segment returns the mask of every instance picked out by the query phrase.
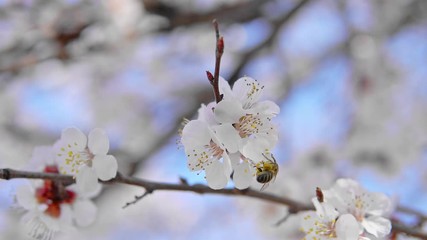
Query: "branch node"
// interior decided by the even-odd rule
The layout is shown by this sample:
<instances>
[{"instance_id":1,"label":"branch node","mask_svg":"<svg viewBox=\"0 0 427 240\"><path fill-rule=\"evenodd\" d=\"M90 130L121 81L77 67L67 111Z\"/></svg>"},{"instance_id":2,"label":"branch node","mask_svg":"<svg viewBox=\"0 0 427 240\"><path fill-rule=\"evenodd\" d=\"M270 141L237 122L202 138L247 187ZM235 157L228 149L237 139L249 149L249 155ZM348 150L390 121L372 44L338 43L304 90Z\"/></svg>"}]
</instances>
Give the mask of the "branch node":
<instances>
[{"instance_id":1,"label":"branch node","mask_svg":"<svg viewBox=\"0 0 427 240\"><path fill-rule=\"evenodd\" d=\"M218 53L221 57L224 51L224 40L222 36L221 35L217 41L217 55Z\"/></svg>"},{"instance_id":2,"label":"branch node","mask_svg":"<svg viewBox=\"0 0 427 240\"><path fill-rule=\"evenodd\" d=\"M189 186L188 182L185 178L181 177L179 179L181 184L187 186Z\"/></svg>"},{"instance_id":3,"label":"branch node","mask_svg":"<svg viewBox=\"0 0 427 240\"><path fill-rule=\"evenodd\" d=\"M3 179L8 180L10 180L10 174L11 176L10 171L10 169L1 169L0 175L1 175Z\"/></svg>"}]
</instances>

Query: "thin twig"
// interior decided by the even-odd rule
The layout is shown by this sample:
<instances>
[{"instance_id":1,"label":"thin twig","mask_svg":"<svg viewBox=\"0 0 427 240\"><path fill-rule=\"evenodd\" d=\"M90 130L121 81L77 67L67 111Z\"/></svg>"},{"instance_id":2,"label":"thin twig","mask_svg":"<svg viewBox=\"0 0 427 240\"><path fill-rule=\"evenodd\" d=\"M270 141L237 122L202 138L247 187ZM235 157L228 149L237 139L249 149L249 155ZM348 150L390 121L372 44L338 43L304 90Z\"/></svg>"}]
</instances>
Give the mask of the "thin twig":
<instances>
[{"instance_id":1,"label":"thin twig","mask_svg":"<svg viewBox=\"0 0 427 240\"><path fill-rule=\"evenodd\" d=\"M221 35L220 36L218 23L216 19L213 20L213 25L215 30L216 38L216 44L215 65L215 69L213 77L212 78L212 74L208 71L207 70L207 75L208 79L213 87L213 89L216 101L218 104L222 99L222 95L220 94L219 87L219 80L220 66L221 60L224 50L224 40L222 36Z\"/></svg>"},{"instance_id":2,"label":"thin twig","mask_svg":"<svg viewBox=\"0 0 427 240\"><path fill-rule=\"evenodd\" d=\"M108 181L101 181L101 183L108 184L118 183L137 186L145 188L146 192L141 196L135 196L135 202L136 202L154 191L183 191L204 194L215 194L229 196L241 196L248 197L279 204L286 205L289 207L289 212L296 213L300 211L313 210L313 207L301 203L282 196L278 196L273 194L258 191L251 189L242 190L234 189L228 189L214 190L204 185L199 184L193 185L165 183L149 181L134 177L124 176L118 173L116 177ZM72 176L59 174L22 171L10 169L0 169L0 179L10 180L16 178L39 179L47 179L71 183L75 182L75 180ZM407 226L392 220L392 228L394 232L400 233L421 239L427 240L427 233L422 232L417 229ZM135 204L131 202L129 205Z\"/></svg>"},{"instance_id":3,"label":"thin twig","mask_svg":"<svg viewBox=\"0 0 427 240\"><path fill-rule=\"evenodd\" d=\"M130 202L128 202L121 208L124 209L131 205L135 204L140 200L147 196L148 195L152 193L152 191L148 191L146 190L144 194L137 196L139 195L136 195L134 200Z\"/></svg>"}]
</instances>

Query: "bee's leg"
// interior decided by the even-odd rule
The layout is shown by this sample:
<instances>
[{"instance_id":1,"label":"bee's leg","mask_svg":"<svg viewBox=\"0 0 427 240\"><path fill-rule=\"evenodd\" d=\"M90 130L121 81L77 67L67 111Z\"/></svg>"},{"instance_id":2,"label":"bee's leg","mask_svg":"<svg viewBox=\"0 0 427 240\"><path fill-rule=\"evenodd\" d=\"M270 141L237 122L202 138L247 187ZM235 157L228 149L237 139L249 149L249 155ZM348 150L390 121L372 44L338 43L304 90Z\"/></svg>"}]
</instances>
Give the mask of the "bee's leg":
<instances>
[{"instance_id":1,"label":"bee's leg","mask_svg":"<svg viewBox=\"0 0 427 240\"><path fill-rule=\"evenodd\" d=\"M274 162L277 163L277 162L273 154L271 154L271 156Z\"/></svg>"}]
</instances>

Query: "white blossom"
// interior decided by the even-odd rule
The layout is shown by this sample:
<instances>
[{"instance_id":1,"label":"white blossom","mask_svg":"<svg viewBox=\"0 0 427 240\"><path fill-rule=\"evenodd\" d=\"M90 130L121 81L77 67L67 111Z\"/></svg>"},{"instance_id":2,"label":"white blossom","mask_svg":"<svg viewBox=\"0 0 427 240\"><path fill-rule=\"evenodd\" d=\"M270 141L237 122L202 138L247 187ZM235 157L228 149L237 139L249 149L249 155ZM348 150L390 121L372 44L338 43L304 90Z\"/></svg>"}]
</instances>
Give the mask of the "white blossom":
<instances>
[{"instance_id":1,"label":"white blossom","mask_svg":"<svg viewBox=\"0 0 427 240\"><path fill-rule=\"evenodd\" d=\"M334 207L328 203L324 202L320 203L315 197L312 201L317 211L308 211L304 216L302 222L301 229L306 235L304 239L310 240L308 239L325 240L329 239L350 240L358 240L360 236L361 229L359 224L352 214L345 214L341 215Z\"/></svg>"},{"instance_id":2,"label":"white blossom","mask_svg":"<svg viewBox=\"0 0 427 240\"><path fill-rule=\"evenodd\" d=\"M236 153L238 150L238 136L231 124L216 125L211 127L206 122L199 120L193 120L186 124L182 132L182 137L181 141L184 146L188 161L188 168L192 171L205 171L208 184L212 189L220 189L225 187L230 177L232 171L231 166L229 153Z\"/></svg>"},{"instance_id":3,"label":"white blossom","mask_svg":"<svg viewBox=\"0 0 427 240\"><path fill-rule=\"evenodd\" d=\"M115 177L117 172L118 166L116 158L111 155L107 155L109 148L109 140L105 131L98 128L93 130L89 133L88 137L77 128L66 128L62 133L61 138L55 145L57 153L57 158L61 173L66 174L73 174L76 179L76 183L79 188L86 192L94 192L98 187L98 178L104 181L109 180Z\"/></svg>"},{"instance_id":4,"label":"white blossom","mask_svg":"<svg viewBox=\"0 0 427 240\"><path fill-rule=\"evenodd\" d=\"M22 185L17 188L16 199L18 206L24 209L25 213L22 218L25 227L28 235L36 239L49 240L58 232L70 232L75 231L73 222L79 226L87 226L94 222L98 208L88 199L89 196L82 193L73 185L65 188L63 185L50 180L46 180L38 184L33 182L28 184ZM55 172L56 166L47 166L44 172Z\"/></svg>"},{"instance_id":5,"label":"white blossom","mask_svg":"<svg viewBox=\"0 0 427 240\"><path fill-rule=\"evenodd\" d=\"M369 192L362 188L356 181L349 179L338 179L335 185L331 189L324 191L325 201L331 204L342 214L352 214L355 218L363 227L365 231L378 238L384 237L390 233L391 229L391 223L389 219L385 217L391 212L392 204L390 199L384 193L375 193Z\"/></svg>"},{"instance_id":6,"label":"white blossom","mask_svg":"<svg viewBox=\"0 0 427 240\"><path fill-rule=\"evenodd\" d=\"M198 119L187 123L181 133L182 135L181 142L184 146L188 159L188 166L191 171L205 171L208 184L211 188L218 189L225 187L232 174L235 187L239 189L248 188L256 174L256 164L264 159L264 155L270 155L270 151L276 143L278 137L277 130L270 120L279 113L279 107L271 101L259 101L263 87L254 79L248 77L244 77L237 80L232 90L224 79L220 79L220 89L223 99L218 103L212 102L207 105L202 104L198 111Z\"/></svg>"},{"instance_id":7,"label":"white blossom","mask_svg":"<svg viewBox=\"0 0 427 240\"><path fill-rule=\"evenodd\" d=\"M232 90L226 81L220 81L220 86L224 99L217 104L214 111L214 116L217 122L224 124L232 124L240 136L239 149L244 156L256 162L263 160L262 154L268 153L275 145L278 139L278 135L277 128L272 124L271 119L279 113L280 109L273 101L259 101L263 87L255 80L249 77L243 77L236 81Z\"/></svg>"}]
</instances>

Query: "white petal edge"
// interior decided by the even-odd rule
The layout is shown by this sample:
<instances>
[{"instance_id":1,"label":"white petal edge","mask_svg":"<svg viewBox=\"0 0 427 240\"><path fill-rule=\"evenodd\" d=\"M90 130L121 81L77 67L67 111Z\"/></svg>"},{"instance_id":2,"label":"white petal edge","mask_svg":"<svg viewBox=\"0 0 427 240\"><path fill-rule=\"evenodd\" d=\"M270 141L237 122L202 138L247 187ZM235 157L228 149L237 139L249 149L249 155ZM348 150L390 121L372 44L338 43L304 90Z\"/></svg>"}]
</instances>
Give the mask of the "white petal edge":
<instances>
[{"instance_id":1,"label":"white petal edge","mask_svg":"<svg viewBox=\"0 0 427 240\"><path fill-rule=\"evenodd\" d=\"M352 240L357 240L359 239L360 231L360 226L359 224L353 215L349 214L344 214L339 217L336 223L335 229L336 229L337 238L339 239Z\"/></svg>"},{"instance_id":2,"label":"white petal edge","mask_svg":"<svg viewBox=\"0 0 427 240\"><path fill-rule=\"evenodd\" d=\"M390 220L379 216L369 216L362 221L362 225L365 229L366 231L370 233L376 237L381 238L389 234L392 228Z\"/></svg>"},{"instance_id":3,"label":"white petal edge","mask_svg":"<svg viewBox=\"0 0 427 240\"><path fill-rule=\"evenodd\" d=\"M37 205L37 202L35 196L35 189L31 186L29 184L25 184L25 185L18 186L16 192L16 199L19 205L23 207L23 208L27 210L36 209Z\"/></svg>"},{"instance_id":4,"label":"white petal edge","mask_svg":"<svg viewBox=\"0 0 427 240\"><path fill-rule=\"evenodd\" d=\"M272 101L266 100L264 101L258 102L254 104L254 106L250 109L250 113L256 113L265 114L269 116L274 116L279 114L280 112L280 107L275 103Z\"/></svg>"},{"instance_id":5,"label":"white petal edge","mask_svg":"<svg viewBox=\"0 0 427 240\"><path fill-rule=\"evenodd\" d=\"M234 168L233 181L237 189L245 189L249 187L251 185L254 174L253 168L251 166L248 162L243 162L239 164L237 164Z\"/></svg>"},{"instance_id":6,"label":"white petal edge","mask_svg":"<svg viewBox=\"0 0 427 240\"><path fill-rule=\"evenodd\" d=\"M223 96L224 100L234 100L235 98L235 97L228 82L224 78L220 77L219 78L219 85L220 93L224 95Z\"/></svg>"},{"instance_id":7,"label":"white petal edge","mask_svg":"<svg viewBox=\"0 0 427 240\"><path fill-rule=\"evenodd\" d=\"M204 145L209 143L211 139L211 134L208 127L207 123L199 120L193 120L189 122L188 122L183 129L182 133L182 137L181 141L184 146L186 149L190 146L195 145Z\"/></svg>"},{"instance_id":8,"label":"white petal edge","mask_svg":"<svg viewBox=\"0 0 427 240\"><path fill-rule=\"evenodd\" d=\"M87 200L75 200L77 201L73 204L74 216L76 222L79 226L84 227L88 226L94 222L96 218L97 212L97 208L95 204L91 201Z\"/></svg>"},{"instance_id":9,"label":"white petal edge","mask_svg":"<svg viewBox=\"0 0 427 240\"><path fill-rule=\"evenodd\" d=\"M231 100L222 100L222 101L218 103L214 110L215 120L219 122L220 123L237 123L241 117L245 115L245 113L243 109L241 104L239 102Z\"/></svg>"},{"instance_id":10,"label":"white petal edge","mask_svg":"<svg viewBox=\"0 0 427 240\"><path fill-rule=\"evenodd\" d=\"M206 179L209 187L215 190L222 189L227 185L229 178L229 174L228 176L226 172L227 170L222 163L218 161L213 161L212 164L207 167L206 168Z\"/></svg>"},{"instance_id":11,"label":"white petal edge","mask_svg":"<svg viewBox=\"0 0 427 240\"><path fill-rule=\"evenodd\" d=\"M262 155L266 153L266 149L267 151L271 150L271 146L268 140L264 138L250 138L246 142L245 141L243 146L241 146L241 152L245 157L250 159L257 163L265 159L266 158Z\"/></svg>"},{"instance_id":12,"label":"white petal edge","mask_svg":"<svg viewBox=\"0 0 427 240\"><path fill-rule=\"evenodd\" d=\"M109 180L115 177L117 173L118 167L117 161L115 157L111 155L96 155L92 161L92 166L95 171L98 178L104 181Z\"/></svg>"},{"instance_id":13,"label":"white petal edge","mask_svg":"<svg viewBox=\"0 0 427 240\"><path fill-rule=\"evenodd\" d=\"M78 147L76 148L82 150L86 147L87 143L87 138L85 134L80 130L79 129L74 127L70 127L63 130L61 136L61 140L65 142L62 143L69 144L74 144L74 148L77 144Z\"/></svg>"},{"instance_id":14,"label":"white petal edge","mask_svg":"<svg viewBox=\"0 0 427 240\"><path fill-rule=\"evenodd\" d=\"M234 153L238 151L239 149L240 136L239 135L235 129L231 124L223 124L221 125L215 126L212 128L213 130L216 134L218 142L223 146L223 148L227 149L229 153Z\"/></svg>"},{"instance_id":15,"label":"white petal edge","mask_svg":"<svg viewBox=\"0 0 427 240\"><path fill-rule=\"evenodd\" d=\"M88 147L91 152L96 155L97 154L107 154L109 149L109 139L107 134L105 130L99 128L95 128L89 133L88 140Z\"/></svg>"},{"instance_id":16,"label":"white petal edge","mask_svg":"<svg viewBox=\"0 0 427 240\"><path fill-rule=\"evenodd\" d=\"M84 166L79 169L79 173L76 176L76 184L79 189L79 191L87 193L91 193L97 190L99 184L98 182L98 178L96 175L95 171L91 168Z\"/></svg>"}]
</instances>

